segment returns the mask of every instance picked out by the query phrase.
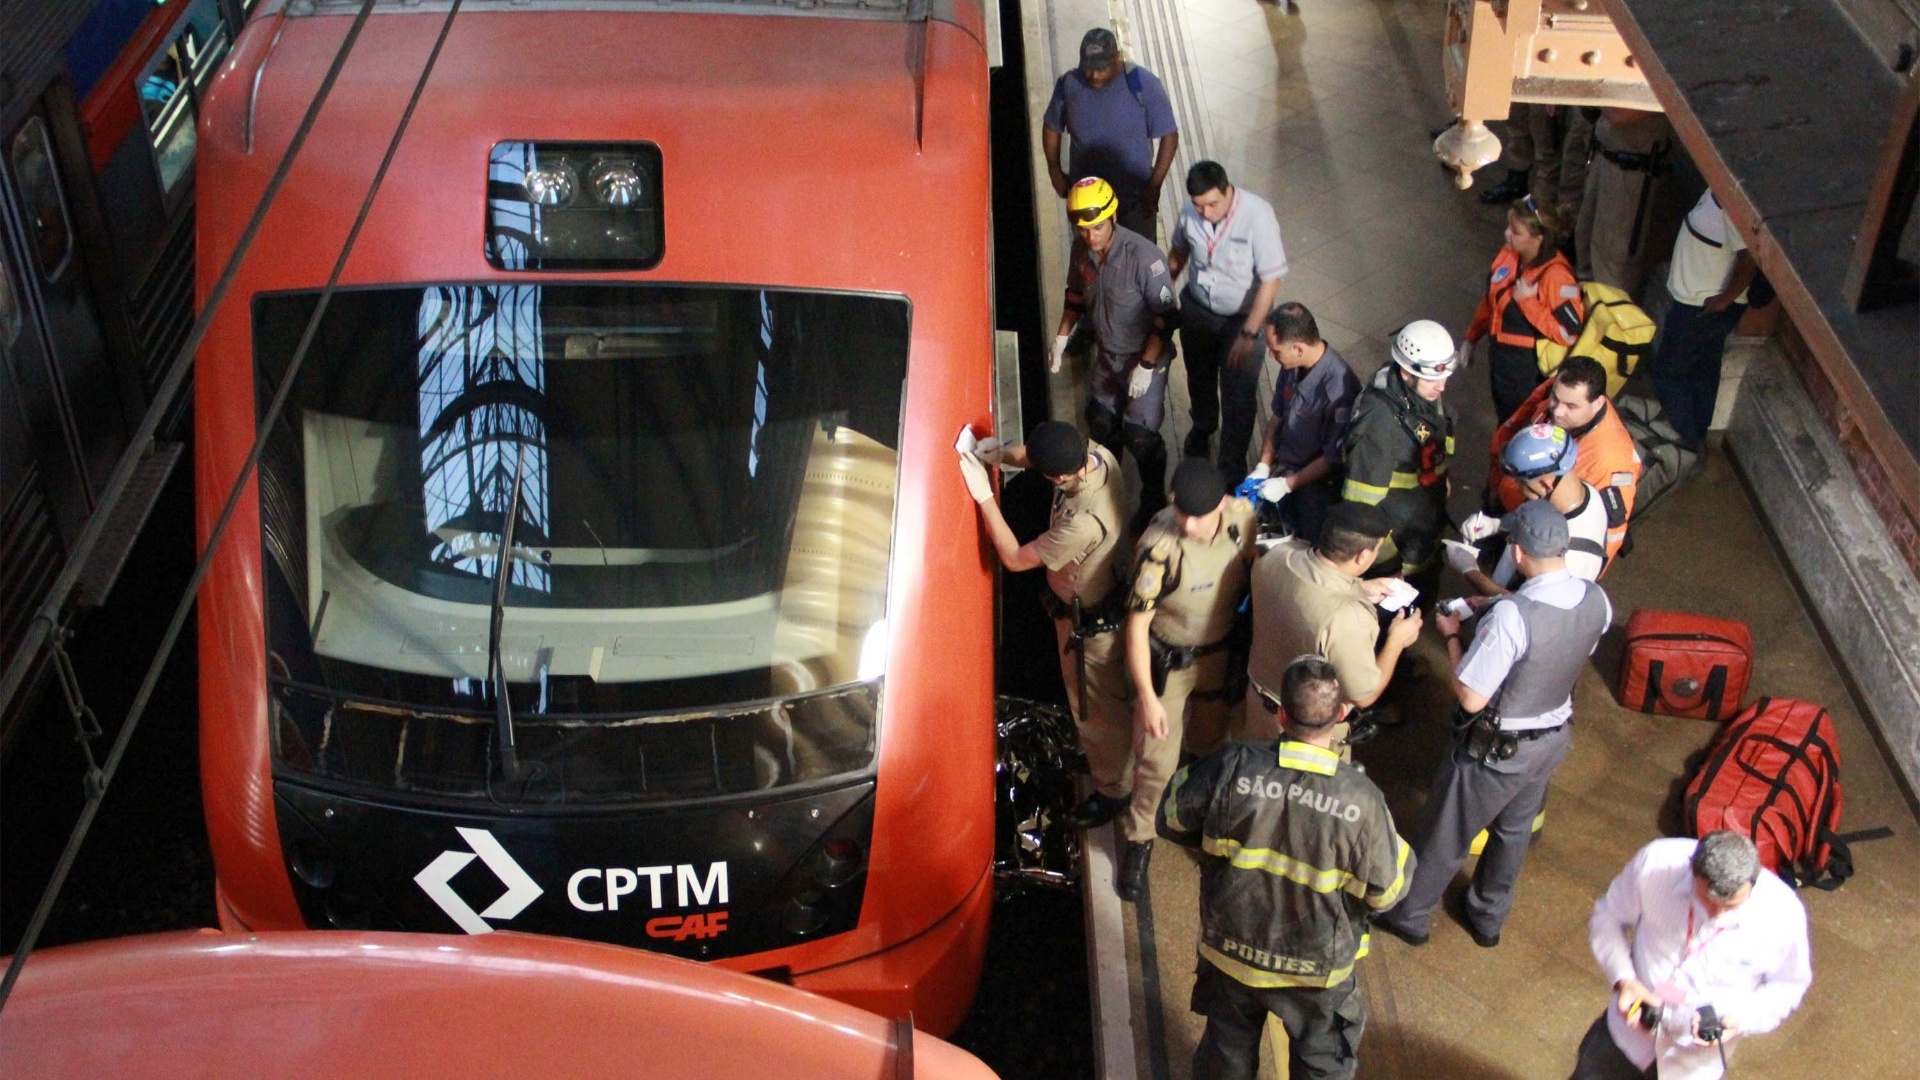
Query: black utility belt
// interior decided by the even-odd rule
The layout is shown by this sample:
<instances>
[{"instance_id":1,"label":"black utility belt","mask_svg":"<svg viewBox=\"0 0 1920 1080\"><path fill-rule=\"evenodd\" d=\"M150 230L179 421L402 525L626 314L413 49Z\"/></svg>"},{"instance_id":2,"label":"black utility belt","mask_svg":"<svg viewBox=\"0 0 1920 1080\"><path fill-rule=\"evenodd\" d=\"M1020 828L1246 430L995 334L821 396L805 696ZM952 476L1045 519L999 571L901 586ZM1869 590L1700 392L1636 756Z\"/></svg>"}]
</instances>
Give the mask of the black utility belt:
<instances>
[{"instance_id":1,"label":"black utility belt","mask_svg":"<svg viewBox=\"0 0 1920 1080\"><path fill-rule=\"evenodd\" d=\"M1564 722L1550 727L1510 731L1501 729L1499 718L1491 708L1470 714L1463 709L1457 709L1453 719L1453 725L1469 757L1482 764L1490 766L1514 757L1521 743L1534 741L1559 732L1567 726Z\"/></svg>"},{"instance_id":2,"label":"black utility belt","mask_svg":"<svg viewBox=\"0 0 1920 1080\"><path fill-rule=\"evenodd\" d=\"M1601 156L1624 171L1658 173L1662 171L1665 163L1665 153L1640 153L1609 150L1602 147L1599 151Z\"/></svg>"},{"instance_id":3,"label":"black utility belt","mask_svg":"<svg viewBox=\"0 0 1920 1080\"><path fill-rule=\"evenodd\" d=\"M1080 606L1078 619L1072 628L1074 637L1089 637L1118 630L1123 624L1126 616L1125 590L1116 586L1100 604L1092 607ZM1074 620L1075 605L1058 597L1051 589L1043 588L1040 593L1043 610L1054 620Z\"/></svg>"},{"instance_id":4,"label":"black utility belt","mask_svg":"<svg viewBox=\"0 0 1920 1080\"><path fill-rule=\"evenodd\" d=\"M1262 708L1269 714L1277 716L1281 710L1281 704L1279 700L1256 682L1249 680L1249 684Z\"/></svg>"},{"instance_id":5,"label":"black utility belt","mask_svg":"<svg viewBox=\"0 0 1920 1080\"><path fill-rule=\"evenodd\" d=\"M1167 679L1170 673L1192 667L1198 659L1209 654L1226 650L1230 638L1223 638L1211 644L1192 646L1172 645L1156 636L1149 634L1149 664L1153 690L1156 695L1164 693Z\"/></svg>"}]
</instances>

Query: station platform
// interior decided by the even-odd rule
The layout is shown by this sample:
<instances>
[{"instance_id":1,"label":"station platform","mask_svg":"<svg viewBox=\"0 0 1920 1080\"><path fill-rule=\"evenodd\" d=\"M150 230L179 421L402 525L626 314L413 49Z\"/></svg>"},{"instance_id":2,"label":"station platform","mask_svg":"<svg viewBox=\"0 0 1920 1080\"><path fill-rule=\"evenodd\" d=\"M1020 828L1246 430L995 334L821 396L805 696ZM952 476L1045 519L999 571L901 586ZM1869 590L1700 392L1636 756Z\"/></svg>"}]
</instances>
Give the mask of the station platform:
<instances>
[{"instance_id":1,"label":"station platform","mask_svg":"<svg viewBox=\"0 0 1920 1080\"><path fill-rule=\"evenodd\" d=\"M1430 945L1417 949L1377 934L1358 974L1372 1014L1360 1050L1361 1078L1559 1078L1570 1072L1581 1037L1610 996L1587 945L1592 902L1638 847L1674 828L1689 758L1710 743L1718 725L1631 712L1611 699L1621 626L1636 609L1674 609L1741 619L1752 628L1757 656L1751 694L1800 698L1826 705L1840 729L1847 832L1886 826L1894 835L1856 845L1857 875L1835 892L1802 891L1813 929L1814 987L1781 1031L1738 1043L1730 1074L1743 1079L1912 1075L1906 1043L1920 995L1920 939L1911 922L1920 892L1920 837L1911 800L1827 643L1843 637L1817 624L1735 457L1715 448L1705 467L1636 525L1635 548L1602 581L1614 605L1615 624L1575 689L1575 750L1555 775L1546 815L1500 947L1484 951L1441 912ZM1079 35L1096 22L1115 27L1130 54L1166 81L1183 128L1182 147L1161 210L1162 231L1173 218L1186 166L1207 156L1224 164L1234 182L1269 199L1278 211L1290 266L1279 295L1308 305L1327 338L1366 379L1386 360L1387 337L1406 320L1434 317L1458 333L1467 323L1501 234L1505 214L1455 190L1431 153L1429 130L1447 121L1438 50L1445 5L1417 0L1304 0L1297 7L1249 0L1022 0L1033 134L1055 78L1073 65ZM1116 1080L1186 1078L1203 1023L1187 1009L1195 962L1198 855L1158 843L1145 899L1123 905L1112 892L1113 831L1089 833L1084 879L1099 1074ZM1442 643L1430 628L1413 651L1421 676L1400 706L1404 722L1355 752L1390 801L1403 835L1411 831L1443 743L1450 702ZM1462 417L1453 475L1457 517L1476 508L1494 416L1483 368L1455 377L1445 399ZM1067 238L1065 219L1037 167L1043 298L1049 330L1057 317ZM1175 365L1166 439L1175 451L1186 431L1183 365ZM1052 386L1053 416L1078 418L1081 402L1070 374ZM1749 343L1728 365L1764 361L1769 344ZM1285 1076L1284 1053L1267 1055L1262 1074Z\"/></svg>"}]
</instances>

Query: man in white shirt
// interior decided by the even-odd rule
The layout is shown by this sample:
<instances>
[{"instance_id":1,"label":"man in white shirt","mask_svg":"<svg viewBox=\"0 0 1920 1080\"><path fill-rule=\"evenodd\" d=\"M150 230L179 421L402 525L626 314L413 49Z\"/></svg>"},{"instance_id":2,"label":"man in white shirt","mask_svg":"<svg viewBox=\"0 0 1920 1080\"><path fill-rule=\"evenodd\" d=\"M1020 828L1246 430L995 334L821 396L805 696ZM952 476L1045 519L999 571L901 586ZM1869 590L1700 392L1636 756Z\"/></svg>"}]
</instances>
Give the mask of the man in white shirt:
<instances>
[{"instance_id":1,"label":"man in white shirt","mask_svg":"<svg viewBox=\"0 0 1920 1080\"><path fill-rule=\"evenodd\" d=\"M1714 414L1726 341L1746 310L1747 290L1758 270L1744 240L1709 190L1688 214L1673 251L1667 289L1674 300L1661 330L1658 349L1651 363L1651 375L1657 397L1686 449L1701 452Z\"/></svg>"},{"instance_id":2,"label":"man in white shirt","mask_svg":"<svg viewBox=\"0 0 1920 1080\"><path fill-rule=\"evenodd\" d=\"M1257 415L1257 388L1264 354L1263 329L1288 266L1277 216L1268 201L1232 185L1223 166L1213 161L1199 161L1189 171L1185 182L1190 196L1169 239L1169 274L1177 279L1184 270L1189 277L1180 297L1182 347L1187 373L1192 425L1183 447L1186 457L1204 457L1216 424L1221 435L1217 460L1229 485L1237 484L1245 473Z\"/></svg>"},{"instance_id":3,"label":"man in white shirt","mask_svg":"<svg viewBox=\"0 0 1920 1080\"><path fill-rule=\"evenodd\" d=\"M1753 843L1741 834L1718 830L1697 841L1683 838L1655 840L1637 853L1594 906L1589 939L1596 959L1613 984L1614 1003L1585 1035L1571 1080L1717 1080L1724 1074L1723 1057L1733 1039L1773 1031L1796 1009L1812 980L1806 911L1790 887L1761 866ZM1711 1006L1723 1031L1716 1043L1701 1039L1701 1006Z\"/></svg>"}]
</instances>

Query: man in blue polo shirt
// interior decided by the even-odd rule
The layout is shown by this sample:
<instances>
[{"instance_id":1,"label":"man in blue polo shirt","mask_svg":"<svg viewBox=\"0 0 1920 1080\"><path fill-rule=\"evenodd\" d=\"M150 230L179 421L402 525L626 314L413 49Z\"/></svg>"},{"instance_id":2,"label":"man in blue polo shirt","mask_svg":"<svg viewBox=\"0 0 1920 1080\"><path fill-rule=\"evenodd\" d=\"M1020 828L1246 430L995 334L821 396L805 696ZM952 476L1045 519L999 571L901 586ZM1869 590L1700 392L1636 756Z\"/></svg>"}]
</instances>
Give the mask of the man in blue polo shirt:
<instances>
[{"instance_id":1,"label":"man in blue polo shirt","mask_svg":"<svg viewBox=\"0 0 1920 1080\"><path fill-rule=\"evenodd\" d=\"M1209 438L1218 427L1220 438L1217 461L1227 483L1234 485L1245 470L1257 412L1257 386L1262 366L1262 328L1288 266L1276 215L1267 201L1230 183L1226 170L1214 161L1197 161L1185 178L1190 201L1183 207L1169 239L1169 273L1176 278L1185 270L1188 280L1181 297L1181 333L1193 421L1183 449L1188 457L1206 457Z\"/></svg>"},{"instance_id":2,"label":"man in blue polo shirt","mask_svg":"<svg viewBox=\"0 0 1920 1080\"><path fill-rule=\"evenodd\" d=\"M1180 138L1171 103L1160 80L1150 70L1124 62L1115 35L1106 28L1093 28L1082 38L1079 68L1060 76L1043 119L1042 140L1050 181L1058 196L1064 199L1074 183L1088 176L1103 177L1114 189L1119 199L1119 224L1151 240L1156 239L1158 202ZM1072 137L1070 168L1062 168L1061 133Z\"/></svg>"},{"instance_id":3,"label":"man in blue polo shirt","mask_svg":"<svg viewBox=\"0 0 1920 1080\"><path fill-rule=\"evenodd\" d=\"M1266 342L1281 367L1272 398L1272 420L1262 444L1259 461L1247 479L1263 481L1259 492L1265 501L1279 504L1281 519L1291 534L1317 544L1329 508L1340 500L1344 480L1343 455L1351 411L1362 385L1346 360L1322 338L1310 310L1295 301L1277 305L1266 320Z\"/></svg>"}]
</instances>

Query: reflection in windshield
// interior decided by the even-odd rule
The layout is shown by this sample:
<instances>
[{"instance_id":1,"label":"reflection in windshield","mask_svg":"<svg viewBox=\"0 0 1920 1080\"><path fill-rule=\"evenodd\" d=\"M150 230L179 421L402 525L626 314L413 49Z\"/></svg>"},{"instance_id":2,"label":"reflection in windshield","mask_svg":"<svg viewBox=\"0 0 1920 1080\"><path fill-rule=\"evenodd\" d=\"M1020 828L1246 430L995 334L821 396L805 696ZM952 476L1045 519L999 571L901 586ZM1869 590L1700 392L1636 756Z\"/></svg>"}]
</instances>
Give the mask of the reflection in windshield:
<instances>
[{"instance_id":1,"label":"reflection in windshield","mask_svg":"<svg viewBox=\"0 0 1920 1080\"><path fill-rule=\"evenodd\" d=\"M495 575L505 515L510 504L517 470L524 469L516 535L521 546L537 546L549 537L546 432L535 407L545 389L545 359L539 319L540 286L438 287L424 290L419 311L419 420L422 482L427 528L437 539L430 556L432 561L492 580ZM511 567L511 584L547 593L552 585L546 566L522 556Z\"/></svg>"},{"instance_id":2,"label":"reflection in windshield","mask_svg":"<svg viewBox=\"0 0 1920 1080\"><path fill-rule=\"evenodd\" d=\"M275 761L283 768L347 783L487 799L495 699L487 681L490 651L503 672L532 799L634 799L760 789L858 772L871 762L887 655L886 618L910 311L901 298L720 287L562 284L386 287L335 293L261 464L260 498ZM255 297L256 351L263 393L271 392L314 307L315 293ZM498 649L489 649L493 585L517 472L524 472Z\"/></svg>"}]
</instances>

